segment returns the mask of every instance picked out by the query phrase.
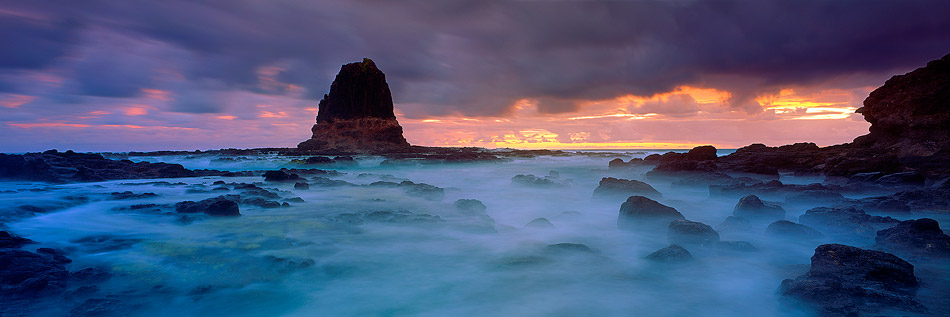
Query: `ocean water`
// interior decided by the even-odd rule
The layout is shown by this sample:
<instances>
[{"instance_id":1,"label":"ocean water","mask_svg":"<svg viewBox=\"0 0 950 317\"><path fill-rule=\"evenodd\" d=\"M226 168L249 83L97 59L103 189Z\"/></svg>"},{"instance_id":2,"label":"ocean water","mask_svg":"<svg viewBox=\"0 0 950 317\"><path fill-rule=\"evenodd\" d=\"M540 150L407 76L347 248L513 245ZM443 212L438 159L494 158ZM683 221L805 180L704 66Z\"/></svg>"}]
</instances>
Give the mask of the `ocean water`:
<instances>
[{"instance_id":1,"label":"ocean water","mask_svg":"<svg viewBox=\"0 0 950 317\"><path fill-rule=\"evenodd\" d=\"M70 270L93 266L109 268L115 276L100 286L99 296L120 299L122 315L161 316L276 316L772 316L809 316L809 310L782 300L777 291L782 280L804 274L816 246L830 241L787 241L766 237L764 224L751 232L720 233L722 240L745 240L759 248L755 252L740 252L688 246L696 261L686 265L669 265L647 261L644 256L669 245L665 232L627 232L616 228L621 199L603 200L591 198L600 178L607 176L647 181L664 195L659 201L680 211L687 219L717 226L732 213L737 197L711 197L704 188L676 187L667 182L645 179L646 168L608 172L607 162L617 156L626 160L653 152L615 152L609 155L542 156L495 163L381 166L382 157L357 157L358 166L332 168L343 174L329 178L364 185L374 182L408 180L444 188L443 199L424 198L401 189L363 186L312 186L307 190L294 189L294 183L264 183L261 177L208 177L179 179L127 180L60 185L8 182L0 185L9 190L41 188L45 191L0 193L0 206L7 208L23 204L52 205L85 197L89 202L7 224L9 230L49 247L61 248L73 261ZM216 181L255 183L280 195L279 201L300 197L285 208L261 208L242 204L240 217L187 220L175 215L125 210L134 204L166 204L214 197L230 192L188 193L189 189L211 189ZM134 157L138 160L179 163L187 167L241 171L301 167L290 164L291 157L261 156L233 162L214 161L212 157ZM520 174L553 175L562 186L538 187L512 183L512 177ZM485 205L488 218L465 214L452 204L459 199L477 199ZM60 315L75 305L53 303L35 309L36 315ZM156 197L121 200L107 200L108 192L156 193ZM584 244L593 251L559 250L547 246L562 243ZM788 219L795 221L810 205L786 206ZM398 220L373 218L374 212L407 216ZM539 217L549 220L551 227L525 226ZM921 297L941 298L922 288ZM783 177L786 182L807 182L811 180Z\"/></svg>"}]
</instances>

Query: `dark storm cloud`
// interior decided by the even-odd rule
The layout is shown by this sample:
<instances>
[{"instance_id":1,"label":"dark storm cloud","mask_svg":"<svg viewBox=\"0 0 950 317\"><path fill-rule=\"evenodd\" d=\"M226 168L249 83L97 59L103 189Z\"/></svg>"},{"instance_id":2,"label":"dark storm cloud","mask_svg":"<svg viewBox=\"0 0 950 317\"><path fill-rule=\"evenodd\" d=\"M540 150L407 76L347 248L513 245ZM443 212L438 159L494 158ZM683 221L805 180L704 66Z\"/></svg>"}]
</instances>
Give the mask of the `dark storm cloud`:
<instances>
[{"instance_id":1,"label":"dark storm cloud","mask_svg":"<svg viewBox=\"0 0 950 317\"><path fill-rule=\"evenodd\" d=\"M217 112L225 108L195 90L211 80L215 87L269 93L258 86L258 69L278 65L284 69L276 79L306 88L306 98L317 99L325 93L341 64L371 56L387 75L397 103L407 104L403 111L410 117L451 114L478 115L504 115L514 101L528 97L539 100L539 111L553 113L576 111L576 100L610 98L627 94L647 96L687 84L731 91L731 107L751 112L761 110L752 98L785 86L812 85L858 74L878 74L903 71L950 52L950 1L380 1L161 1L82 1L3 2L0 23L0 68L43 69L60 60L59 67L72 69L82 94L105 96L130 96L146 86L163 85L151 76L161 65L178 70L192 88L158 87L173 90L181 97L172 110L183 112ZM149 59L139 61L121 50L101 50L94 56L75 61L71 54L99 45L93 40L77 40L77 33L113 32L182 53L167 58L143 53ZM672 107L672 115L683 109Z\"/></svg>"}]
</instances>

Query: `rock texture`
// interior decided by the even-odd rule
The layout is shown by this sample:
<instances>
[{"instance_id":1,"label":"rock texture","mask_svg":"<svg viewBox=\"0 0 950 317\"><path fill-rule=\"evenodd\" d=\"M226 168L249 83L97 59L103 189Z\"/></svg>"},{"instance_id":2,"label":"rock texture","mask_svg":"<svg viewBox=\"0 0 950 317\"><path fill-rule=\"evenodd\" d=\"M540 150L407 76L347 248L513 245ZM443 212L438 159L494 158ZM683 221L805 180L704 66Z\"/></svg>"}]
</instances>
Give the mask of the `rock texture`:
<instances>
[{"instance_id":1,"label":"rock texture","mask_svg":"<svg viewBox=\"0 0 950 317\"><path fill-rule=\"evenodd\" d=\"M643 196L631 196L625 202L621 204L618 220L618 228L627 230L648 229L657 230L663 228L667 228L670 222L677 220L685 220L685 217L675 209L667 206Z\"/></svg>"},{"instance_id":2,"label":"rock texture","mask_svg":"<svg viewBox=\"0 0 950 317\"><path fill-rule=\"evenodd\" d=\"M610 177L605 177L599 182L599 186L593 191L593 198L604 199L608 199L620 197L620 199L634 195L640 195L656 199L662 198L662 194L649 184L640 181L621 179Z\"/></svg>"},{"instance_id":3,"label":"rock texture","mask_svg":"<svg viewBox=\"0 0 950 317\"><path fill-rule=\"evenodd\" d=\"M786 211L782 207L774 203L764 202L755 195L747 195L749 196L742 197L734 208L733 213L734 216L757 221L769 221L784 220Z\"/></svg>"},{"instance_id":4,"label":"rock texture","mask_svg":"<svg viewBox=\"0 0 950 317\"><path fill-rule=\"evenodd\" d=\"M891 254L879 251L867 250L840 244L828 244L817 247L811 261L811 268L807 273L794 279L786 279L781 284L780 291L782 295L797 299L815 306L822 316L856 316L860 313L872 313L887 309L896 309L913 312L924 312L925 308L915 299L916 291L919 286L913 265Z\"/></svg>"},{"instance_id":5,"label":"rock texture","mask_svg":"<svg viewBox=\"0 0 950 317\"><path fill-rule=\"evenodd\" d=\"M942 231L937 221L929 218L920 218L922 219L904 221L892 228L882 230L877 232L876 237L876 248L882 249L904 255L917 256L925 256L950 257L950 237Z\"/></svg>"},{"instance_id":6,"label":"rock texture","mask_svg":"<svg viewBox=\"0 0 950 317\"><path fill-rule=\"evenodd\" d=\"M402 134L402 129L395 117L391 92L383 74L371 59L365 58L362 62L343 65L331 86L330 91L319 103L317 122L312 128L312 138L299 144L298 149L313 153L376 154L406 151L410 146Z\"/></svg>"}]
</instances>

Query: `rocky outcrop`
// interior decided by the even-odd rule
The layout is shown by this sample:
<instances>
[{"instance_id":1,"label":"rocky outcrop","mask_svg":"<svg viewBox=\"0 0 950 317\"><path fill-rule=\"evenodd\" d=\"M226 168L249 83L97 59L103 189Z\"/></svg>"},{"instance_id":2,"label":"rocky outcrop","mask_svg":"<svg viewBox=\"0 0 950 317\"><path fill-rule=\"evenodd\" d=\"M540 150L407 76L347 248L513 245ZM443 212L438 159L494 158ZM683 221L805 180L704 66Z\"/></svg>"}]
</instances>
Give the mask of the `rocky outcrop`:
<instances>
[{"instance_id":1,"label":"rocky outcrop","mask_svg":"<svg viewBox=\"0 0 950 317\"><path fill-rule=\"evenodd\" d=\"M618 220L618 228L629 230L646 229L655 229L666 228L673 220L685 220L684 216L674 208L666 206L649 198L642 196L631 196L625 202L621 204Z\"/></svg>"},{"instance_id":2,"label":"rocky outcrop","mask_svg":"<svg viewBox=\"0 0 950 317\"><path fill-rule=\"evenodd\" d=\"M921 219L904 221L895 226L895 227L878 231L875 239L877 248L904 255L915 256L923 256L950 257L950 237L941 230L939 224L935 219L923 218Z\"/></svg>"},{"instance_id":3,"label":"rocky outcrop","mask_svg":"<svg viewBox=\"0 0 950 317\"><path fill-rule=\"evenodd\" d=\"M175 210L179 213L202 213L213 216L240 216L239 207L237 203L222 196L220 197L208 199L196 202L192 201L184 201L175 204Z\"/></svg>"},{"instance_id":4,"label":"rocky outcrop","mask_svg":"<svg viewBox=\"0 0 950 317\"><path fill-rule=\"evenodd\" d=\"M780 206L776 204L763 201L754 195L748 195L740 199L734 208L733 213L734 216L752 220L769 222L784 219L786 211Z\"/></svg>"},{"instance_id":5,"label":"rocky outcrop","mask_svg":"<svg viewBox=\"0 0 950 317\"><path fill-rule=\"evenodd\" d=\"M376 154L406 151L410 146L402 134L402 129L395 117L391 92L383 74L371 59L365 58L362 62L343 65L331 86L330 91L320 102L316 123L311 130L313 134L311 138L299 144L298 149L313 153L335 154L339 153Z\"/></svg>"},{"instance_id":6,"label":"rocky outcrop","mask_svg":"<svg viewBox=\"0 0 950 317\"><path fill-rule=\"evenodd\" d=\"M779 237L796 240L796 241L817 239L818 238L823 237L823 234L817 230L808 226L785 220L779 220L770 224L766 229L766 234Z\"/></svg>"},{"instance_id":7,"label":"rocky outcrop","mask_svg":"<svg viewBox=\"0 0 950 317\"><path fill-rule=\"evenodd\" d=\"M633 180L620 179L609 177L603 177L598 186L593 193L593 198L604 199L608 199L620 197L620 199L634 195L640 195L656 199L662 198L662 194L650 185L641 181Z\"/></svg>"},{"instance_id":8,"label":"rocky outcrop","mask_svg":"<svg viewBox=\"0 0 950 317\"><path fill-rule=\"evenodd\" d=\"M720 235L710 226L700 222L695 222L687 220L673 220L668 227L668 242L675 245L696 245L711 246L720 242Z\"/></svg>"},{"instance_id":9,"label":"rocky outcrop","mask_svg":"<svg viewBox=\"0 0 950 317\"><path fill-rule=\"evenodd\" d=\"M656 251L645 257L648 260L656 262L672 264L685 263L693 261L693 257L689 251L682 247L674 244Z\"/></svg>"},{"instance_id":10,"label":"rocky outcrop","mask_svg":"<svg viewBox=\"0 0 950 317\"><path fill-rule=\"evenodd\" d=\"M915 297L918 284L913 265L891 254L879 251L867 250L840 244L827 244L817 247L811 259L811 268L807 273L794 279L786 279L781 283L780 290L782 295L813 305L822 316L856 316L861 313L873 313L886 309L896 309L912 312L924 312L925 308L919 303Z\"/></svg>"},{"instance_id":11,"label":"rocky outcrop","mask_svg":"<svg viewBox=\"0 0 950 317\"><path fill-rule=\"evenodd\" d=\"M820 207L807 210L806 213L799 217L799 223L819 229L823 232L828 233L833 236L844 238L873 238L879 229L897 224L898 220L889 217L873 216L869 215L863 210L852 207L839 207L835 208Z\"/></svg>"},{"instance_id":12,"label":"rocky outcrop","mask_svg":"<svg viewBox=\"0 0 950 317\"><path fill-rule=\"evenodd\" d=\"M72 151L60 152L56 150L50 150L42 153L29 153L20 155L0 154L0 179L7 179L50 182L55 183L80 182L90 182L123 179L173 178L207 176L247 176L247 173L240 173L210 170L189 170L178 164L138 162L133 162L129 160L117 160L107 159L100 154L77 153Z\"/></svg>"}]
</instances>

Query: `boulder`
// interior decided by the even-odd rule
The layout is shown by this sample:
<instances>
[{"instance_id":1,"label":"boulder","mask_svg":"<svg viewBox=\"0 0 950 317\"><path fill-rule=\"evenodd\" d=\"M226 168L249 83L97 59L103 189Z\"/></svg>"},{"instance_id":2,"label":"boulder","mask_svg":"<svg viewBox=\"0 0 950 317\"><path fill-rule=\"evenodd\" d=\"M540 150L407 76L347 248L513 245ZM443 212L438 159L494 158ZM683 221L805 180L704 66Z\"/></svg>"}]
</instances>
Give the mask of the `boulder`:
<instances>
[{"instance_id":1,"label":"boulder","mask_svg":"<svg viewBox=\"0 0 950 317\"><path fill-rule=\"evenodd\" d=\"M748 195L740 199L734 208L732 215L755 221L768 221L781 220L785 218L785 210L780 206L776 204L762 201L755 195Z\"/></svg>"},{"instance_id":2,"label":"boulder","mask_svg":"<svg viewBox=\"0 0 950 317\"><path fill-rule=\"evenodd\" d=\"M891 226L899 222L895 219L888 217L873 216L869 215L863 210L852 207L837 207L833 208L823 207L818 207L807 210L806 213L799 217L799 223L816 228L820 229L824 232L840 235L864 237L873 238L877 230L875 227Z\"/></svg>"},{"instance_id":3,"label":"boulder","mask_svg":"<svg viewBox=\"0 0 950 317\"><path fill-rule=\"evenodd\" d=\"M695 222L687 220L673 220L668 227L668 240L670 244L677 245L699 245L710 246L720 241L720 235L710 226L699 222Z\"/></svg>"},{"instance_id":4,"label":"boulder","mask_svg":"<svg viewBox=\"0 0 950 317\"><path fill-rule=\"evenodd\" d=\"M781 220L771 223L766 229L766 234L790 239L801 240L806 240L815 239L825 236L820 232L813 228L800 224L785 220Z\"/></svg>"},{"instance_id":5,"label":"boulder","mask_svg":"<svg viewBox=\"0 0 950 317\"><path fill-rule=\"evenodd\" d=\"M634 180L619 179L610 177L603 177L598 186L593 193L593 198L607 199L621 197L628 197L632 195L639 195L656 199L662 198L662 194L648 184L640 181Z\"/></svg>"},{"instance_id":6,"label":"boulder","mask_svg":"<svg viewBox=\"0 0 950 317\"><path fill-rule=\"evenodd\" d=\"M632 230L651 228L658 231L661 228L668 227L669 223L675 220L684 220L685 217L675 209L664 205L649 198L642 196L631 196L621 205L618 218L618 225L619 229Z\"/></svg>"},{"instance_id":7,"label":"boulder","mask_svg":"<svg viewBox=\"0 0 950 317\"><path fill-rule=\"evenodd\" d=\"M296 182L294 185L294 189L301 190L307 190L311 187L310 186L308 183L304 182Z\"/></svg>"},{"instance_id":8,"label":"boulder","mask_svg":"<svg viewBox=\"0 0 950 317\"><path fill-rule=\"evenodd\" d=\"M946 257L950 256L950 237L942 231L937 221L929 218L923 218L915 220L907 220L902 222L891 228L878 231L875 238L876 248L906 255Z\"/></svg>"},{"instance_id":9,"label":"boulder","mask_svg":"<svg viewBox=\"0 0 950 317\"><path fill-rule=\"evenodd\" d=\"M840 244L826 244L817 247L812 257L810 271L794 279L786 279L781 283L780 291L782 295L814 306L821 315L834 316L856 316L863 313L873 313L886 309L895 309L918 313L925 312L925 308L915 298L919 284L914 272L914 266L894 255L879 251L867 250Z\"/></svg>"},{"instance_id":10,"label":"boulder","mask_svg":"<svg viewBox=\"0 0 950 317\"><path fill-rule=\"evenodd\" d=\"M270 182L287 182L292 181L296 182L304 179L298 175L293 173L289 173L282 170L276 171L266 171L263 175L265 181Z\"/></svg>"},{"instance_id":11,"label":"boulder","mask_svg":"<svg viewBox=\"0 0 950 317\"><path fill-rule=\"evenodd\" d=\"M213 216L240 216L239 207L235 201L228 199L221 195L220 197L212 198L196 202L192 201L184 201L175 204L175 210L179 213L204 213Z\"/></svg>"},{"instance_id":12,"label":"boulder","mask_svg":"<svg viewBox=\"0 0 950 317\"><path fill-rule=\"evenodd\" d=\"M652 253L645 257L646 259L651 261L672 264L681 263L685 263L693 261L693 257L689 251L678 245L670 245L670 246L660 249Z\"/></svg>"}]
</instances>

